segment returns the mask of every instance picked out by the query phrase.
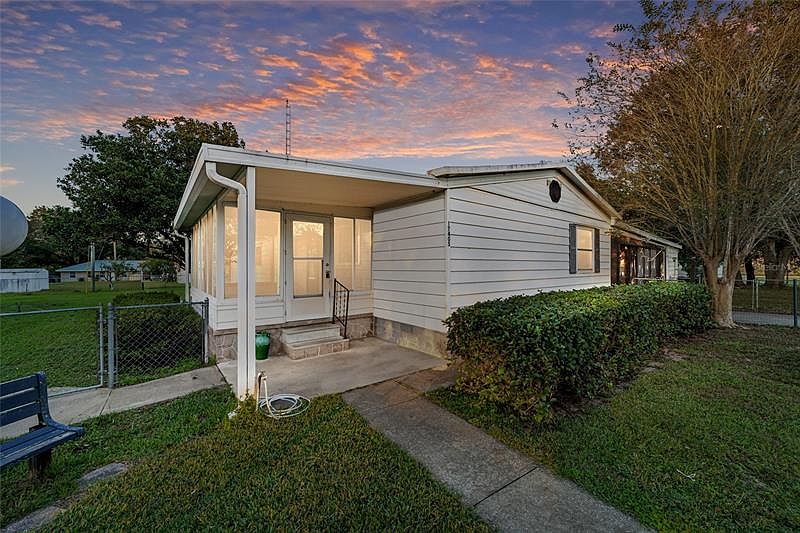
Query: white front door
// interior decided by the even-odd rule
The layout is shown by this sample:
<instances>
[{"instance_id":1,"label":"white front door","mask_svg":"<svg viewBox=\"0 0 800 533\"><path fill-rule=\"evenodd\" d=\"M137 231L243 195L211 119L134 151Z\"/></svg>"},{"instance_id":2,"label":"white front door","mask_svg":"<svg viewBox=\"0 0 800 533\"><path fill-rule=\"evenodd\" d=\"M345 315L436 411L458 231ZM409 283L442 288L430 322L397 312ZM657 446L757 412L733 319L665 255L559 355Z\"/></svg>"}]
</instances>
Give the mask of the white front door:
<instances>
[{"instance_id":1,"label":"white front door","mask_svg":"<svg viewBox=\"0 0 800 533\"><path fill-rule=\"evenodd\" d=\"M307 320L330 317L331 257L331 217L295 214L286 214L286 291L287 321Z\"/></svg>"}]
</instances>

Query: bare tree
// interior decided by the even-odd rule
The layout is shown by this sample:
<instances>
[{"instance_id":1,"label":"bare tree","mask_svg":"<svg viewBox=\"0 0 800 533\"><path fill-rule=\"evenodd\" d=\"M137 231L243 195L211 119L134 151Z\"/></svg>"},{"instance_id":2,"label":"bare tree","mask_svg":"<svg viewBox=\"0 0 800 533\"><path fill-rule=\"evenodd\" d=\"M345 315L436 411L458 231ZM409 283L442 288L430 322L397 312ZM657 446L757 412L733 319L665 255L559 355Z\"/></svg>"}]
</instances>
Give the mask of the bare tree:
<instances>
[{"instance_id":1,"label":"bare tree","mask_svg":"<svg viewBox=\"0 0 800 533\"><path fill-rule=\"evenodd\" d=\"M626 191L624 210L671 232L704 262L705 277L714 303L714 318L720 326L733 326L732 295L736 275L746 256L773 228L780 227L800 210L800 92L800 40L796 31L800 24L800 4L772 2L714 4L703 0L691 7L684 1L665 3L641 2L647 20L641 27L617 26L633 34L627 43L610 43L614 54L609 60L590 55L588 75L582 79L574 97L575 110L567 126L572 134L572 153L588 155Z\"/></svg>"}]
</instances>

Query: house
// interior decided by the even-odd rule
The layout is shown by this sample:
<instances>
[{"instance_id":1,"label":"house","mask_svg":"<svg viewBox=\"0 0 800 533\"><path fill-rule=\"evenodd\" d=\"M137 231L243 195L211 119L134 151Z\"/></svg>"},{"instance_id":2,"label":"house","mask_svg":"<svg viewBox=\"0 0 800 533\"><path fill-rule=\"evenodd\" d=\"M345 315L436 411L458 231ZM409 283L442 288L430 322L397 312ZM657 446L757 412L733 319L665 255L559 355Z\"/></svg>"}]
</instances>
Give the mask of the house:
<instances>
[{"instance_id":1,"label":"house","mask_svg":"<svg viewBox=\"0 0 800 533\"><path fill-rule=\"evenodd\" d=\"M0 269L0 293L23 293L36 292L49 289L48 271L45 269L23 268L17 269Z\"/></svg>"},{"instance_id":2,"label":"house","mask_svg":"<svg viewBox=\"0 0 800 533\"><path fill-rule=\"evenodd\" d=\"M71 282L84 281L91 278L91 262L85 262L55 270L60 276L60 282ZM142 278L142 269L143 261L135 260L125 260L124 262L130 271L119 280L134 281L140 281ZM105 279L105 273L112 270L111 264L115 261L109 260L95 260L95 279L100 280Z\"/></svg>"},{"instance_id":3,"label":"house","mask_svg":"<svg viewBox=\"0 0 800 533\"><path fill-rule=\"evenodd\" d=\"M626 281L655 275L674 280L677 270L671 261L679 246L619 223L619 214L570 167L562 165L507 165L439 168L420 174L298 158L214 145L202 145L174 220L174 227L186 236L192 300L209 299L209 341L219 360L237 357L238 393L242 397L252 389L255 373L255 329L272 331L273 348L299 357L345 349L348 342L331 329L331 317L346 315L348 339L372 335L439 356L446 354L446 331L443 321L453 310L483 300L521 294L609 285L622 263ZM636 247L637 267L662 260L656 268L629 271L628 247ZM612 262L612 239L618 239L617 253ZM625 262L618 256L624 248Z\"/></svg>"}]
</instances>

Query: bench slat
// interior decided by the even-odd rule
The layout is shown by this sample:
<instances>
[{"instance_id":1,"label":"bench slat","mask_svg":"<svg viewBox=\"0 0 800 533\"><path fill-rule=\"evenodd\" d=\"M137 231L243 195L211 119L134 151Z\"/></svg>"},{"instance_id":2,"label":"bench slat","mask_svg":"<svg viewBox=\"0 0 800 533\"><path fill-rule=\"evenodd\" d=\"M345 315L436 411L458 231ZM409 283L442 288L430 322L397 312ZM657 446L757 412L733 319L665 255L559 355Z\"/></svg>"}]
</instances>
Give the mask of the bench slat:
<instances>
[{"instance_id":1,"label":"bench slat","mask_svg":"<svg viewBox=\"0 0 800 533\"><path fill-rule=\"evenodd\" d=\"M40 413L40 406L38 402L36 403L28 404L11 410L0 412L0 426L5 426L23 419L36 415Z\"/></svg>"},{"instance_id":2,"label":"bench slat","mask_svg":"<svg viewBox=\"0 0 800 533\"><path fill-rule=\"evenodd\" d=\"M28 389L38 389L38 376L35 374L26 377L2 383L0 383L0 398Z\"/></svg>"},{"instance_id":3,"label":"bench slat","mask_svg":"<svg viewBox=\"0 0 800 533\"><path fill-rule=\"evenodd\" d=\"M3 453L0 459L0 467L8 466L19 461L54 448L61 443L71 440L80 436L81 432L63 431L58 431L57 433L47 436L45 440L35 442L26 447L20 448L9 454Z\"/></svg>"},{"instance_id":4,"label":"bench slat","mask_svg":"<svg viewBox=\"0 0 800 533\"><path fill-rule=\"evenodd\" d=\"M17 437L12 440L0 444L0 452L7 454L12 452L19 447L23 447L28 446L30 441L41 439L43 435L48 435L48 434L60 431L58 428L54 428L50 426L44 426L44 427L36 429L18 437Z\"/></svg>"},{"instance_id":5,"label":"bench slat","mask_svg":"<svg viewBox=\"0 0 800 533\"><path fill-rule=\"evenodd\" d=\"M29 389L16 394L3 397L0 400L0 411L5 412L30 403L39 403L39 395L37 389Z\"/></svg>"}]
</instances>

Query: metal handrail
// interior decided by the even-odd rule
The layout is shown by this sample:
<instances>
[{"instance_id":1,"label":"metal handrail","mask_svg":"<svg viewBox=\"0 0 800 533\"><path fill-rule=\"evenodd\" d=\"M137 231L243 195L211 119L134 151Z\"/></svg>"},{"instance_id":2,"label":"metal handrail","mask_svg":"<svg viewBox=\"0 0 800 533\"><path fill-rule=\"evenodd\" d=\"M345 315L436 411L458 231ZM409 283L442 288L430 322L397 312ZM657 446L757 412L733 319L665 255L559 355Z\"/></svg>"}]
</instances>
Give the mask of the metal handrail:
<instances>
[{"instance_id":1,"label":"metal handrail","mask_svg":"<svg viewBox=\"0 0 800 533\"><path fill-rule=\"evenodd\" d=\"M334 323L338 322L344 327L344 337L347 338L347 327L349 311L349 307L350 289L334 278L333 312L332 321Z\"/></svg>"}]
</instances>

